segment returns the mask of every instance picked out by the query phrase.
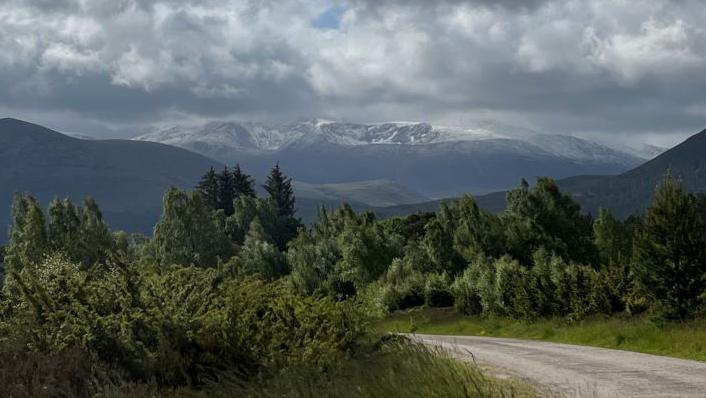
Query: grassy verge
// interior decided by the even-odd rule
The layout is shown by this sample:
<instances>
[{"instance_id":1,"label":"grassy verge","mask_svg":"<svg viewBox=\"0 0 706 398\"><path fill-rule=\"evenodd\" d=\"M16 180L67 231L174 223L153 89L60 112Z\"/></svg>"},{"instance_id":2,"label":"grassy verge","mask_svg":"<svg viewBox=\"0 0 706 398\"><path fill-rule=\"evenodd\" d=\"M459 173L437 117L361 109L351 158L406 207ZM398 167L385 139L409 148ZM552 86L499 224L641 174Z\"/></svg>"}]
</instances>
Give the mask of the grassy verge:
<instances>
[{"instance_id":1,"label":"grassy verge","mask_svg":"<svg viewBox=\"0 0 706 398\"><path fill-rule=\"evenodd\" d=\"M373 352L341 362L335 368L321 369L298 367L286 370L264 380L244 383L235 378L225 377L205 390L198 391L185 389L167 391L146 385L125 386L109 395L115 398L129 397L156 397L169 398L176 397L199 398L212 397L307 398L329 397L334 398L398 398L417 397L482 398L539 397L538 393L532 386L511 380L501 380L487 376L475 366L455 360L442 350L404 342L391 342Z\"/></svg>"},{"instance_id":2,"label":"grassy verge","mask_svg":"<svg viewBox=\"0 0 706 398\"><path fill-rule=\"evenodd\" d=\"M683 323L673 323L657 324L649 320L640 318L593 318L571 323L564 320L542 320L531 322L500 318L486 318L462 315L452 309L414 309L395 313L375 326L381 332L411 332L448 335L469 335L522 338L627 350L697 360L706 361L706 318Z\"/></svg>"}]
</instances>

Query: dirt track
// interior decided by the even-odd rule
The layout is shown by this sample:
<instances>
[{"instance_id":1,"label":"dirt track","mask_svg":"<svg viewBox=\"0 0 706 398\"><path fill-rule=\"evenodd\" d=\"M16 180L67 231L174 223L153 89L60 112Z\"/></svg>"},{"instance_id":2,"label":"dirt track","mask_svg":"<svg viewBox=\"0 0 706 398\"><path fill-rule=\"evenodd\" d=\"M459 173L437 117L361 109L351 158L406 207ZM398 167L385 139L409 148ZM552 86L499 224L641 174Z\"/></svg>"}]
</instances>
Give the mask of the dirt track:
<instances>
[{"instance_id":1,"label":"dirt track","mask_svg":"<svg viewBox=\"0 0 706 398\"><path fill-rule=\"evenodd\" d=\"M706 363L624 351L526 340L483 337L416 335L411 337L426 344L439 345L467 359L474 360L479 364L505 374L532 382L562 396L573 397L706 397Z\"/></svg>"}]
</instances>

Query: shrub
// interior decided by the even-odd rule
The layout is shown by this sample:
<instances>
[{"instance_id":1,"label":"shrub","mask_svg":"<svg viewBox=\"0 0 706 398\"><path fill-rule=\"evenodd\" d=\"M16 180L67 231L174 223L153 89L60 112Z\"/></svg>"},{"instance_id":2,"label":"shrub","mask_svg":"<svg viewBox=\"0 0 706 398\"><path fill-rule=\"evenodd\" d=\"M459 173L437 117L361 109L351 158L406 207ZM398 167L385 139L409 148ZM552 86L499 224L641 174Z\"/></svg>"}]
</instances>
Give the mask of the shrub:
<instances>
[{"instance_id":1,"label":"shrub","mask_svg":"<svg viewBox=\"0 0 706 398\"><path fill-rule=\"evenodd\" d=\"M412 264L405 260L397 258L393 262L381 280L382 284L380 294L382 304L390 310L404 309L417 306L424 304L425 298L424 294L425 288L424 278L420 272L412 268Z\"/></svg>"},{"instance_id":2,"label":"shrub","mask_svg":"<svg viewBox=\"0 0 706 398\"><path fill-rule=\"evenodd\" d=\"M447 307L453 305L454 299L451 289L451 280L446 273L439 274L437 273L426 274L426 282L424 288L424 292L425 304L430 307Z\"/></svg>"},{"instance_id":3,"label":"shrub","mask_svg":"<svg viewBox=\"0 0 706 398\"><path fill-rule=\"evenodd\" d=\"M529 272L516 261L508 257L503 257L495 261L496 278L495 279L495 296L498 301L496 307L498 315L506 315L517 318L532 318L536 315L533 308L529 288L528 290Z\"/></svg>"},{"instance_id":4,"label":"shrub","mask_svg":"<svg viewBox=\"0 0 706 398\"><path fill-rule=\"evenodd\" d=\"M481 299L478 287L478 281L480 277L480 268L476 266L472 265L465 270L463 274L455 279L451 287L451 289L454 299L454 307L463 314L472 315L480 314L483 309L481 303ZM484 261L482 258L476 261Z\"/></svg>"}]
</instances>

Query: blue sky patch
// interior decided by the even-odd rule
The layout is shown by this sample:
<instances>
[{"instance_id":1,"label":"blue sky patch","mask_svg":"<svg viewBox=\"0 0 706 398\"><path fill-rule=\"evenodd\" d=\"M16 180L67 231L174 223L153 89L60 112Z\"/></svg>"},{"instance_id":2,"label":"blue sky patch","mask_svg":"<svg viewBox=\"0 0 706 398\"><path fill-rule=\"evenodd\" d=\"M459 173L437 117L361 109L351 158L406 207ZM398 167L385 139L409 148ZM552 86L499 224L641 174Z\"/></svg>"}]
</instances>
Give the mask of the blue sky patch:
<instances>
[{"instance_id":1,"label":"blue sky patch","mask_svg":"<svg viewBox=\"0 0 706 398\"><path fill-rule=\"evenodd\" d=\"M318 29L330 29L335 30L339 29L341 20L343 15L348 9L346 6L340 5L335 5L328 8L323 12L312 22L312 26Z\"/></svg>"}]
</instances>

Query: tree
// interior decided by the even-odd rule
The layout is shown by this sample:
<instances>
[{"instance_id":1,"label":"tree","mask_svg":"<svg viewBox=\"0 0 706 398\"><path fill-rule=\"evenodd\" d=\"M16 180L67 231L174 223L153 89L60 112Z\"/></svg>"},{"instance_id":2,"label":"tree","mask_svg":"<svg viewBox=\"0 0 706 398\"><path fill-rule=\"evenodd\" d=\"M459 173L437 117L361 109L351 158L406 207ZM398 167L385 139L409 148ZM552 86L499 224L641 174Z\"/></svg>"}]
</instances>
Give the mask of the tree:
<instances>
[{"instance_id":1,"label":"tree","mask_svg":"<svg viewBox=\"0 0 706 398\"><path fill-rule=\"evenodd\" d=\"M465 195L464 197L456 201L453 206L454 215L457 225L453 235L454 249L464 258L466 263L475 260L478 255L484 254L489 256L498 257L503 253L504 237L501 223L498 217L480 208L477 203L472 197Z\"/></svg>"},{"instance_id":2,"label":"tree","mask_svg":"<svg viewBox=\"0 0 706 398\"><path fill-rule=\"evenodd\" d=\"M41 262L47 250L47 240L45 220L42 210L37 200L30 195L18 194L14 195L12 207L12 223L10 227L10 239L6 249L5 261L7 274L18 273L25 267L35 267Z\"/></svg>"},{"instance_id":3,"label":"tree","mask_svg":"<svg viewBox=\"0 0 706 398\"><path fill-rule=\"evenodd\" d=\"M524 265L531 264L533 252L542 247L567 259L581 263L595 263L596 251L592 241L592 222L590 216L583 215L579 206L570 195L561 193L554 180L547 178L538 178L535 186L530 189L526 181L522 180L521 186L507 193L508 206L502 217L505 224L507 251Z\"/></svg>"},{"instance_id":4,"label":"tree","mask_svg":"<svg viewBox=\"0 0 706 398\"><path fill-rule=\"evenodd\" d=\"M153 243L155 255L161 264L197 265L206 267L216 265L218 259L225 259L232 253L225 231L225 220L222 212L213 212L206 204L201 194L195 192L189 193L171 187L165 194L163 201L163 213L155 228Z\"/></svg>"},{"instance_id":5,"label":"tree","mask_svg":"<svg viewBox=\"0 0 706 398\"><path fill-rule=\"evenodd\" d=\"M274 211L274 216L270 221L271 225L275 226L271 229L271 236L280 251L284 251L289 241L296 236L298 230L301 225L300 220L295 217L295 198L290 178L284 175L281 171L278 162L273 168L264 186L269 196L268 200ZM263 224L267 224L267 219L261 218Z\"/></svg>"},{"instance_id":6,"label":"tree","mask_svg":"<svg viewBox=\"0 0 706 398\"><path fill-rule=\"evenodd\" d=\"M84 205L80 212L80 225L79 232L80 236L78 242L79 247L78 260L82 263L84 267L89 267L104 262L107 257L113 248L113 240L112 233L103 219L102 214L96 201L91 197L84 198Z\"/></svg>"},{"instance_id":7,"label":"tree","mask_svg":"<svg viewBox=\"0 0 706 398\"><path fill-rule=\"evenodd\" d=\"M219 180L212 166L209 171L203 176L197 186L197 190L202 194L206 203L210 208L215 209L219 208Z\"/></svg>"},{"instance_id":8,"label":"tree","mask_svg":"<svg viewBox=\"0 0 706 398\"><path fill-rule=\"evenodd\" d=\"M237 163L231 174L232 179L233 193L233 198L236 199L242 195L255 198L256 194L254 187L255 180L249 175L243 172Z\"/></svg>"},{"instance_id":9,"label":"tree","mask_svg":"<svg viewBox=\"0 0 706 398\"><path fill-rule=\"evenodd\" d=\"M230 170L225 166L221 173L217 174L218 190L217 208L222 210L227 217L233 214L234 185L233 177Z\"/></svg>"},{"instance_id":10,"label":"tree","mask_svg":"<svg viewBox=\"0 0 706 398\"><path fill-rule=\"evenodd\" d=\"M602 265L609 265L621 262L622 259L628 258L630 247L630 240L627 235L624 227L620 221L615 219L607 209L600 208L598 216L593 222L594 243L598 251L599 260Z\"/></svg>"},{"instance_id":11,"label":"tree","mask_svg":"<svg viewBox=\"0 0 706 398\"><path fill-rule=\"evenodd\" d=\"M291 178L285 176L281 171L279 166L279 162L277 162L267 179L266 183L263 187L267 191L269 198L273 203L279 215L293 217L295 212L295 198L291 182Z\"/></svg>"},{"instance_id":12,"label":"tree","mask_svg":"<svg viewBox=\"0 0 706 398\"><path fill-rule=\"evenodd\" d=\"M259 220L256 218L252 221L239 256L243 271L247 274L256 274L267 280L273 280L288 274L288 268L283 256L275 246L265 232Z\"/></svg>"},{"instance_id":13,"label":"tree","mask_svg":"<svg viewBox=\"0 0 706 398\"><path fill-rule=\"evenodd\" d=\"M633 267L636 278L637 288L655 304L657 312L666 317L683 319L694 313L700 303L699 296L703 294L706 286L703 276L706 272L706 232L703 218L698 214L695 197L685 192L679 183L667 173L661 186L657 189L654 201L647 210L636 238Z\"/></svg>"}]
</instances>

